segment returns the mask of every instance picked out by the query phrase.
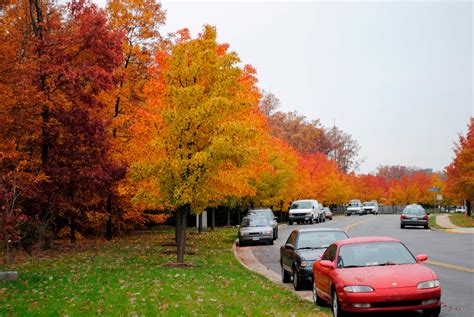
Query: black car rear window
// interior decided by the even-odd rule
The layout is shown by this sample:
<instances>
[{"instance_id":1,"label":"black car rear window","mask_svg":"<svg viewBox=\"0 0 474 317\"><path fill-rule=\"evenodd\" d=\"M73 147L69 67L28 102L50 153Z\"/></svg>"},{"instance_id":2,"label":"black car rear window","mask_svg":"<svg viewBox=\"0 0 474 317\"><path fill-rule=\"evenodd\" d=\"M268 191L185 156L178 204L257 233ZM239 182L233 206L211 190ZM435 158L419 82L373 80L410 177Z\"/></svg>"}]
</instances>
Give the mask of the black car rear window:
<instances>
[{"instance_id":1,"label":"black car rear window","mask_svg":"<svg viewBox=\"0 0 474 317\"><path fill-rule=\"evenodd\" d=\"M341 240L348 238L345 232L341 231L321 231L317 232L301 232L298 239L298 248L325 248L336 241Z\"/></svg>"}]
</instances>

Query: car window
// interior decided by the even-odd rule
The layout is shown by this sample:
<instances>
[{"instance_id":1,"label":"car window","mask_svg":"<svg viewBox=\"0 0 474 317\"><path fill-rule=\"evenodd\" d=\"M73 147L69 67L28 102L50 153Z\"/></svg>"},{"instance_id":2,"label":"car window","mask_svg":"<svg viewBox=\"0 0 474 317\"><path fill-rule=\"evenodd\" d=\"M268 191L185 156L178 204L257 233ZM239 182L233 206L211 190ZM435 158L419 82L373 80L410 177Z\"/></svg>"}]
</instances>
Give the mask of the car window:
<instances>
[{"instance_id":1,"label":"car window","mask_svg":"<svg viewBox=\"0 0 474 317\"><path fill-rule=\"evenodd\" d=\"M265 227L270 226L269 222L264 218L244 218L242 221L241 227Z\"/></svg>"},{"instance_id":2,"label":"car window","mask_svg":"<svg viewBox=\"0 0 474 317\"><path fill-rule=\"evenodd\" d=\"M323 260L334 261L336 254L337 246L333 244L334 245L329 246L321 258Z\"/></svg>"},{"instance_id":3,"label":"car window","mask_svg":"<svg viewBox=\"0 0 474 317\"><path fill-rule=\"evenodd\" d=\"M303 201L299 202L293 202L291 209L308 209L312 208L312 206L311 202L307 201Z\"/></svg>"},{"instance_id":4,"label":"car window","mask_svg":"<svg viewBox=\"0 0 474 317\"><path fill-rule=\"evenodd\" d=\"M403 212L403 214L420 215L425 215L425 210L423 208L419 207L412 207L410 208L406 208Z\"/></svg>"},{"instance_id":5,"label":"car window","mask_svg":"<svg viewBox=\"0 0 474 317\"><path fill-rule=\"evenodd\" d=\"M367 243L359 243L344 245L340 247L337 266L338 268L351 267L361 267L387 265L412 264L417 262L409 250L400 242L369 242Z\"/></svg>"},{"instance_id":6,"label":"car window","mask_svg":"<svg viewBox=\"0 0 474 317\"><path fill-rule=\"evenodd\" d=\"M341 231L319 231L317 232L301 232L298 238L297 248L327 248L328 246L336 241L341 240L348 238L345 232Z\"/></svg>"},{"instance_id":7,"label":"car window","mask_svg":"<svg viewBox=\"0 0 474 317\"><path fill-rule=\"evenodd\" d=\"M275 218L274 217L272 211L268 210L250 210L248 214L249 216L256 215L264 217L271 219Z\"/></svg>"},{"instance_id":8,"label":"car window","mask_svg":"<svg viewBox=\"0 0 474 317\"><path fill-rule=\"evenodd\" d=\"M295 231L291 233L286 243L295 246L296 242L297 234L297 232Z\"/></svg>"}]
</instances>

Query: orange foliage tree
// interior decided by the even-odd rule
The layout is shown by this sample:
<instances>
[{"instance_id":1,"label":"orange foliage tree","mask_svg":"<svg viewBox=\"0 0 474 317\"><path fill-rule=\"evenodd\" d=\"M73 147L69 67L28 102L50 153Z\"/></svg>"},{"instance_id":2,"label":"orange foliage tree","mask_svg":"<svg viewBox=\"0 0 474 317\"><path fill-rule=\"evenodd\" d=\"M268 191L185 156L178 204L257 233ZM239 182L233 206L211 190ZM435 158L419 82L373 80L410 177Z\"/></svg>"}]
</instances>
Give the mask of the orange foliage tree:
<instances>
[{"instance_id":1,"label":"orange foliage tree","mask_svg":"<svg viewBox=\"0 0 474 317\"><path fill-rule=\"evenodd\" d=\"M454 152L455 156L451 164L446 167L447 178L446 183L447 191L451 197L459 201L463 200L467 201L468 214L471 215L471 203L474 198L474 118L471 117L466 136L460 135L458 143L455 145Z\"/></svg>"},{"instance_id":2,"label":"orange foliage tree","mask_svg":"<svg viewBox=\"0 0 474 317\"><path fill-rule=\"evenodd\" d=\"M336 162L330 160L322 153L305 155L301 157L298 169L298 175L294 184L293 184L297 191L299 199L308 198L314 198L326 204L342 204L352 197L352 190L348 181L348 177L341 172L338 168Z\"/></svg>"},{"instance_id":3,"label":"orange foliage tree","mask_svg":"<svg viewBox=\"0 0 474 317\"><path fill-rule=\"evenodd\" d=\"M160 3L155 0L109 0L106 8L110 23L113 28L121 32L124 36L122 43L123 61L114 74L119 78L116 86L111 90L104 93L102 97L107 106L103 110L103 116L111 122L111 132L113 148L112 155L117 164L127 167L131 161L127 154L127 145L131 136L130 127L133 123L134 113L144 106L145 101L144 86L149 79L149 68L152 64L154 53L162 43L162 39L159 29L165 22L165 14ZM167 218L162 215L145 214L142 209L130 204L135 188L130 181L130 174L126 176L116 184L115 190L108 195L107 212L107 225L106 234L107 238L112 238L112 220L114 215L118 225L139 226L151 221L156 222L162 222Z\"/></svg>"}]
</instances>

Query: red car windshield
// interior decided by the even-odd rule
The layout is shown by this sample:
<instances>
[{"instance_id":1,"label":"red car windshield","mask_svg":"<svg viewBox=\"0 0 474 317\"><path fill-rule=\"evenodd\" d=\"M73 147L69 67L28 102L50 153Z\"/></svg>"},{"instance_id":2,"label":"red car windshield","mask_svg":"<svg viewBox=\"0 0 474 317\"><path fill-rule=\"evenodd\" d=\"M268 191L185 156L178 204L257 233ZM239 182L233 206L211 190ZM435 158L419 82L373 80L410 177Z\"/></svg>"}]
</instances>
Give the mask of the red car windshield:
<instances>
[{"instance_id":1,"label":"red car windshield","mask_svg":"<svg viewBox=\"0 0 474 317\"><path fill-rule=\"evenodd\" d=\"M368 242L364 243L349 244L341 246L339 253L337 267L340 268L378 266L388 265L411 264L417 263L414 257L410 252L401 242Z\"/></svg>"}]
</instances>

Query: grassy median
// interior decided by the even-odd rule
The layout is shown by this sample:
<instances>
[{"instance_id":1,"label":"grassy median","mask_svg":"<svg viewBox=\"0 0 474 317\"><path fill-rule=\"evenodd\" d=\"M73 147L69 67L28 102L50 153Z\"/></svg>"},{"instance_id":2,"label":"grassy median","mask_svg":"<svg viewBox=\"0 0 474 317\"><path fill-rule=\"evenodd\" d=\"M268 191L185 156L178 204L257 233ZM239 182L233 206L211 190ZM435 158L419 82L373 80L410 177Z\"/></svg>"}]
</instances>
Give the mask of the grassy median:
<instances>
[{"instance_id":1,"label":"grassy median","mask_svg":"<svg viewBox=\"0 0 474 317\"><path fill-rule=\"evenodd\" d=\"M453 224L458 226L460 227L473 228L474 226L474 216L468 216L462 213L459 213L455 214L451 214L450 213L449 218Z\"/></svg>"},{"instance_id":2,"label":"grassy median","mask_svg":"<svg viewBox=\"0 0 474 317\"><path fill-rule=\"evenodd\" d=\"M163 265L175 261L173 241L173 232L170 228L144 232L110 242L103 241L83 247L81 251L71 251L53 255L46 259L42 259L38 266L34 261L18 264L13 268L19 272L19 279L11 282L0 282L0 315L27 316L35 315L50 316L79 316L100 314L119 316L154 315L181 316L198 315L223 315L227 316L246 315L301 315L326 316L327 310L320 311L310 303L301 300L293 293L277 286L260 276L246 270L235 258L231 250L232 243L236 236L236 229L220 229L210 233L198 234L193 232L189 234L186 261L195 266L186 268L176 268Z\"/></svg>"}]
</instances>

